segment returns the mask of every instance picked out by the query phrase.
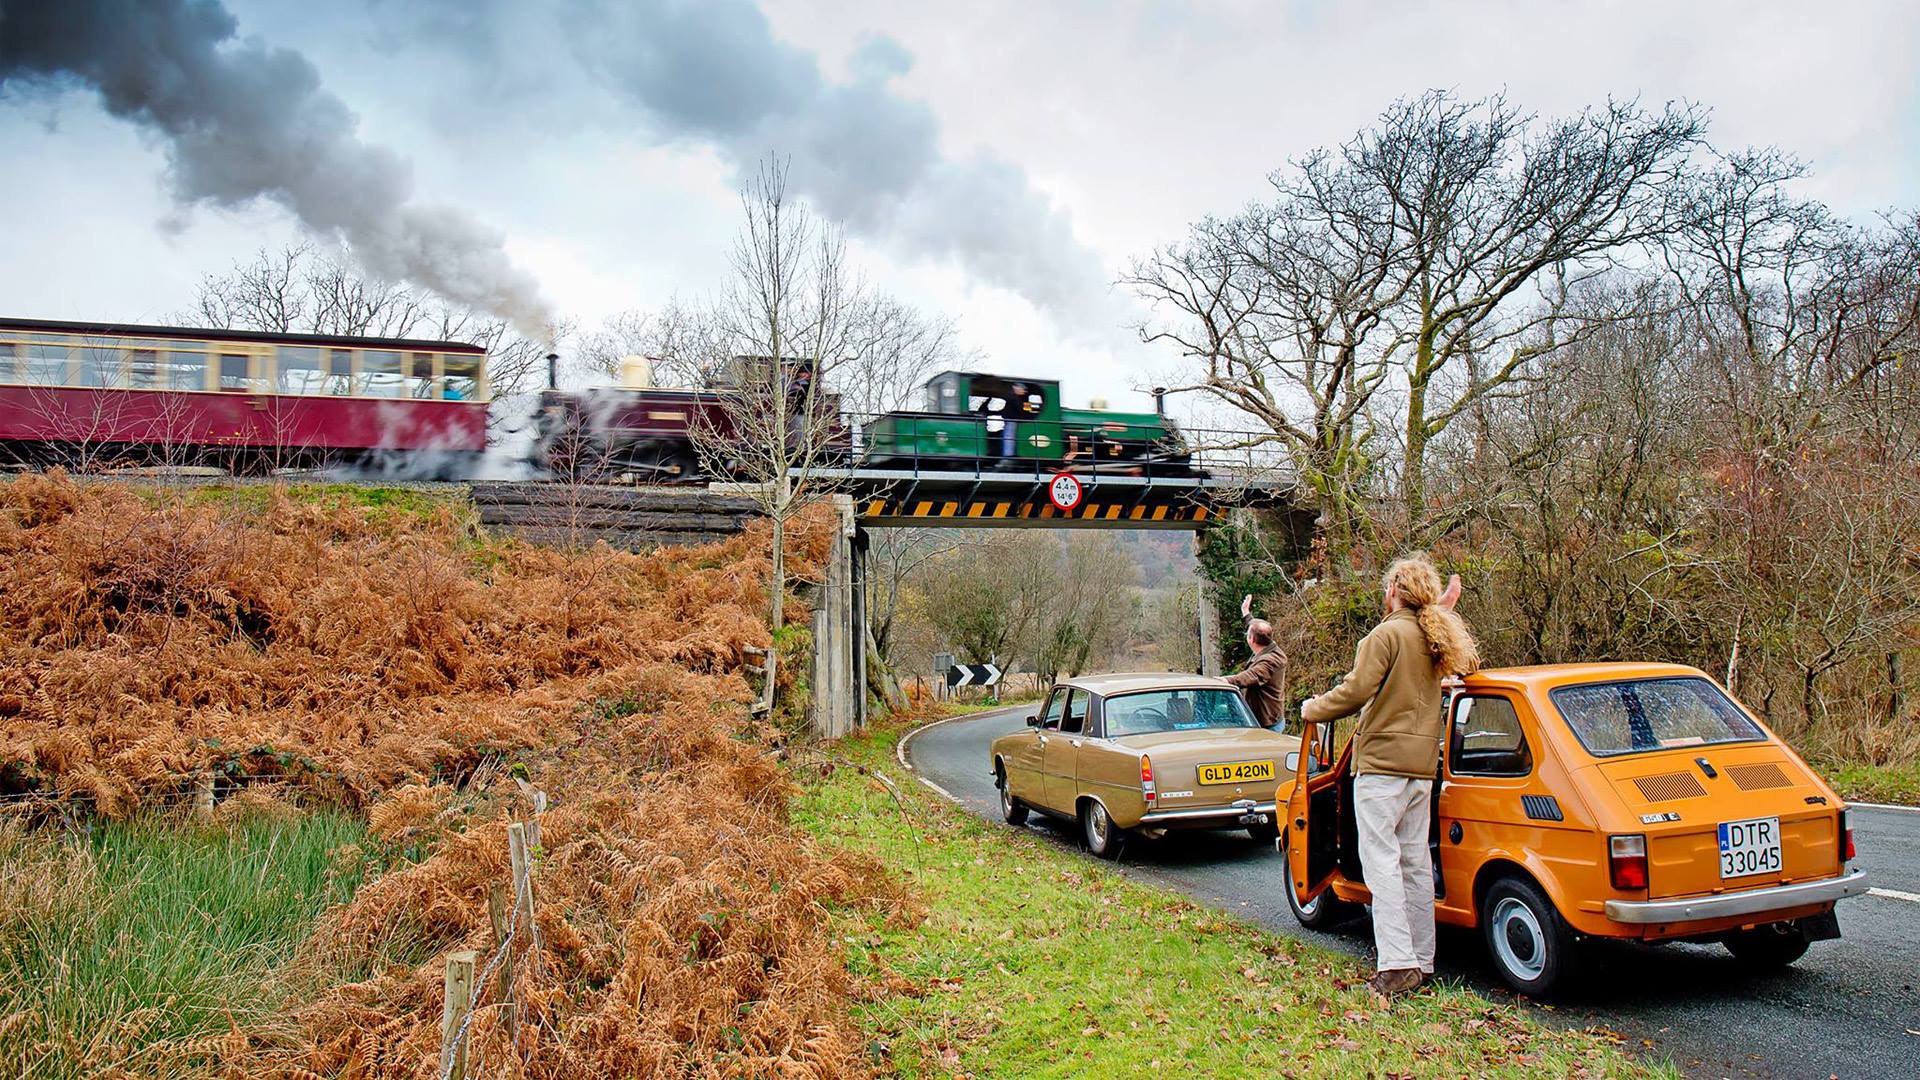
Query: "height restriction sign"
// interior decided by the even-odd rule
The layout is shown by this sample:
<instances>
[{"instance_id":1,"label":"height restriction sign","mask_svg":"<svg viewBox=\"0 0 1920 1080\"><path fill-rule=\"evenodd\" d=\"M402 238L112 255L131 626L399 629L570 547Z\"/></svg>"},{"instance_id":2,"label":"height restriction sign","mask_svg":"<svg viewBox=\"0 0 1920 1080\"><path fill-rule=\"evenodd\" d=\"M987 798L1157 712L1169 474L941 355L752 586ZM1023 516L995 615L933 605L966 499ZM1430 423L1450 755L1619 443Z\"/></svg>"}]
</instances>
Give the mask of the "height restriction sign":
<instances>
[{"instance_id":1,"label":"height restriction sign","mask_svg":"<svg viewBox=\"0 0 1920 1080\"><path fill-rule=\"evenodd\" d=\"M1083 496L1082 483L1072 474L1063 472L1052 477L1049 486L1049 494L1052 504L1061 511L1071 511L1079 505Z\"/></svg>"}]
</instances>

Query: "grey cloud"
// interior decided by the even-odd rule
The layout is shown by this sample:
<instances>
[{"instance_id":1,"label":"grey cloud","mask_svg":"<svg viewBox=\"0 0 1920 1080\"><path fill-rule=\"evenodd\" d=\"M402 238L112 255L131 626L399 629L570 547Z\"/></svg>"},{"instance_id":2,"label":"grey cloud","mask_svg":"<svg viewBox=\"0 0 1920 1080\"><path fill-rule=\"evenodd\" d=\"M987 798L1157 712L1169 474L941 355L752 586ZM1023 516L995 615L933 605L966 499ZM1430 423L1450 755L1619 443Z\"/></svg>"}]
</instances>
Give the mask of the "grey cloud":
<instances>
[{"instance_id":1,"label":"grey cloud","mask_svg":"<svg viewBox=\"0 0 1920 1080\"><path fill-rule=\"evenodd\" d=\"M956 263L976 279L1017 292L1077 334L1110 333L1113 309L1098 256L1075 238L1068 216L1035 189L1021 168L987 153L952 159L939 149L940 123L926 104L898 94L891 81L911 68L912 54L889 37L870 38L854 53L846 81L827 78L812 54L776 39L766 18L750 0L641 0L631 3L582 3L572 8L570 35L589 69L645 111L663 138L709 144L736 170L745 171L767 154L789 158L793 187L853 233L917 257Z\"/></svg>"},{"instance_id":2,"label":"grey cloud","mask_svg":"<svg viewBox=\"0 0 1920 1080\"><path fill-rule=\"evenodd\" d=\"M0 0L0 93L91 87L109 112L162 137L172 195L180 204L234 207L262 197L281 205L317 235L344 240L372 274L417 283L454 302L513 320L525 334L543 334L553 321L534 279L506 256L502 236L458 209L413 203L411 169L399 155L358 138L356 117L341 100L322 88L318 72L300 53L250 40L235 41L236 21L216 0Z\"/></svg>"}]
</instances>

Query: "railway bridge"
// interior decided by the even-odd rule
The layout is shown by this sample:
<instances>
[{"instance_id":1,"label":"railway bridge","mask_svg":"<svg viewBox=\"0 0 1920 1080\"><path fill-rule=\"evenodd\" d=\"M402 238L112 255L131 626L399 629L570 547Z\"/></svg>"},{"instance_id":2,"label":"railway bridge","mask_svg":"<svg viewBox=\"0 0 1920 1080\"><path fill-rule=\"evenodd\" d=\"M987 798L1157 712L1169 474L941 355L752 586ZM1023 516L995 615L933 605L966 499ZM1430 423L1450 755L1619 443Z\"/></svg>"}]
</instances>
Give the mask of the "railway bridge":
<instances>
[{"instance_id":1,"label":"railway bridge","mask_svg":"<svg viewBox=\"0 0 1920 1080\"><path fill-rule=\"evenodd\" d=\"M1249 453L1219 452L1200 458L1186 475L1155 475L1143 469L1061 468L1043 463L956 468L855 466L812 470L807 482L825 490L839 520L814 608L814 727L824 736L842 735L865 722L867 672L865 590L870 535L874 530L902 528L1015 528L1203 531L1226 521L1236 510L1261 509L1281 515L1292 535L1305 536L1311 524L1290 477ZM699 543L740 532L759 511L746 485L602 485L478 483L472 493L483 523L515 531L531 539L585 544L602 539L617 547L633 549L665 543ZM1203 664L1217 671L1216 628L1202 611Z\"/></svg>"}]
</instances>

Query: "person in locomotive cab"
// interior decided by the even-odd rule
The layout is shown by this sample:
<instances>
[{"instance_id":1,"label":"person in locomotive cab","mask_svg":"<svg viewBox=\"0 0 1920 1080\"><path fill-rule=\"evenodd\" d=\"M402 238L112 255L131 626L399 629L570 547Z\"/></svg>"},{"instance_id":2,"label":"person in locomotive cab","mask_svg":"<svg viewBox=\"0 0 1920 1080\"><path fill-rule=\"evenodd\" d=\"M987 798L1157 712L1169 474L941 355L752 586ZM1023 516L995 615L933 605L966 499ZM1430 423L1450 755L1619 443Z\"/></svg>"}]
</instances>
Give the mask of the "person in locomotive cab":
<instances>
[{"instance_id":1,"label":"person in locomotive cab","mask_svg":"<svg viewBox=\"0 0 1920 1080\"><path fill-rule=\"evenodd\" d=\"M1439 574L1423 552L1394 561L1383 577L1385 618L1359 642L1352 668L1336 687L1302 704L1303 720L1321 723L1360 713L1359 725L1353 736L1353 795L1360 862L1371 894L1378 971L1368 985L1383 998L1417 989L1433 975L1435 955L1435 921L1431 856L1428 847L1432 790L1445 729L1440 686L1447 676L1470 673L1478 667L1477 646L1467 625L1452 608L1459 592L1457 575L1443 591Z\"/></svg>"}]
</instances>

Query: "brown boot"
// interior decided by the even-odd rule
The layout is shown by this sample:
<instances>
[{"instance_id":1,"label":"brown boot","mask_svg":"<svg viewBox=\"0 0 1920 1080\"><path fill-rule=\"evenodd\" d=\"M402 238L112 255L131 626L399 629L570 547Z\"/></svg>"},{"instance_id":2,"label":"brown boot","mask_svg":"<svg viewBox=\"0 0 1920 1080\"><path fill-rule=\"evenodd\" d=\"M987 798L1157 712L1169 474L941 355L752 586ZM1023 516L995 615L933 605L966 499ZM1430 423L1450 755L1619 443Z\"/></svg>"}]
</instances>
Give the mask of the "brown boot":
<instances>
[{"instance_id":1,"label":"brown boot","mask_svg":"<svg viewBox=\"0 0 1920 1080\"><path fill-rule=\"evenodd\" d=\"M1383 999L1389 999L1417 988L1424 981L1425 975L1417 968L1381 970L1369 982L1369 987L1375 995Z\"/></svg>"}]
</instances>

